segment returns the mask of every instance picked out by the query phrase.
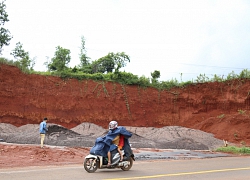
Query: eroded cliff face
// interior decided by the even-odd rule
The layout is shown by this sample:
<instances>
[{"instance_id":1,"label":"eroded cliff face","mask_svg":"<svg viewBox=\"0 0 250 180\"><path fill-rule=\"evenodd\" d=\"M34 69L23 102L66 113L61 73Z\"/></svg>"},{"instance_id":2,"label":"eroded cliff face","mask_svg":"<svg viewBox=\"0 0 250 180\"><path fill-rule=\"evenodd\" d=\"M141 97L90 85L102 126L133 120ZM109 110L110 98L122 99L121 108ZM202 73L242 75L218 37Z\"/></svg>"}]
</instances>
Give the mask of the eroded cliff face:
<instances>
[{"instance_id":1,"label":"eroded cliff face","mask_svg":"<svg viewBox=\"0 0 250 180\"><path fill-rule=\"evenodd\" d=\"M198 129L214 134L218 138L227 140L233 142L250 143L250 80L237 80L221 83L217 83L219 82L190 85L184 88L174 88L170 90L159 91L153 88L141 88L137 86L122 85L117 83L107 82L97 82L90 80L79 81L75 79L70 79L64 80L59 77L23 74L17 67L0 64L0 122L5 123L10 123L16 126L28 124L38 124L45 116L48 117L50 123L56 123L68 128L72 128L83 122L90 122L106 128L110 120L116 119L120 125L126 126L147 127L180 126Z\"/></svg>"}]
</instances>

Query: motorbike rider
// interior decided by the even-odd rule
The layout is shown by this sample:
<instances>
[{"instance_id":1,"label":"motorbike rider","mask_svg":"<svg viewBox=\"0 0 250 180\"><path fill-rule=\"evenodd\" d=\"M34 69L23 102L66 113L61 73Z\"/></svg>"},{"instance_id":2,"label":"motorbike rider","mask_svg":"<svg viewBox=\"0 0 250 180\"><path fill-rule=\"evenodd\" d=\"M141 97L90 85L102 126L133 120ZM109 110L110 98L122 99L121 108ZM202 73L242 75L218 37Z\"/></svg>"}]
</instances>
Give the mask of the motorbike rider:
<instances>
[{"instance_id":1,"label":"motorbike rider","mask_svg":"<svg viewBox=\"0 0 250 180\"><path fill-rule=\"evenodd\" d=\"M118 135L112 140L112 144L109 149L107 156L108 156L108 166L111 166L111 151L115 150L116 149L117 149L120 155L120 161L124 160L123 159L123 156L121 150L122 147L124 142L124 137L120 134ZM109 129L110 131L114 131L118 126L118 125L117 121L114 121L114 120L110 122L109 125Z\"/></svg>"}]
</instances>

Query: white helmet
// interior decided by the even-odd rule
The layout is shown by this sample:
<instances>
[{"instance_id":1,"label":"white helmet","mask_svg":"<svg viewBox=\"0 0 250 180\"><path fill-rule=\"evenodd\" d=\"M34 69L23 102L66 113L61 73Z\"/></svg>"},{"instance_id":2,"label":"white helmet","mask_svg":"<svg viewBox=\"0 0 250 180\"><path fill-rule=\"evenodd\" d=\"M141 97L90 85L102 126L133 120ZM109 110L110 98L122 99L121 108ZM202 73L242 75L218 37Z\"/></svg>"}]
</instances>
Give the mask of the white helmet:
<instances>
[{"instance_id":1,"label":"white helmet","mask_svg":"<svg viewBox=\"0 0 250 180\"><path fill-rule=\"evenodd\" d=\"M111 121L109 124L109 130L113 130L113 129L117 128L118 124L116 121Z\"/></svg>"}]
</instances>

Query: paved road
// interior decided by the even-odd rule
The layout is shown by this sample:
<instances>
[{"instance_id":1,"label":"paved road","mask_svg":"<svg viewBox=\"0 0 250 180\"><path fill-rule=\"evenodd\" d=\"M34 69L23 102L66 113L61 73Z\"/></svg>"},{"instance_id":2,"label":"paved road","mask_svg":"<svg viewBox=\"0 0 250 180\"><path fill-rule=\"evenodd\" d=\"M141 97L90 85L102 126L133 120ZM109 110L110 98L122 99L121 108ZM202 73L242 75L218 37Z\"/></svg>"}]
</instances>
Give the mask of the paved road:
<instances>
[{"instance_id":1,"label":"paved road","mask_svg":"<svg viewBox=\"0 0 250 180\"><path fill-rule=\"evenodd\" d=\"M110 170L106 169L98 170L94 173L88 173L84 170L83 166L79 164L75 165L61 166L32 167L26 168L22 168L0 169L0 179L7 180L67 180L71 179L76 180L124 180L147 179L188 180L209 180L248 180L250 177L250 157L221 157L219 158L196 159L188 160L162 160L140 161L136 161L130 171L123 171L119 169Z\"/></svg>"}]
</instances>

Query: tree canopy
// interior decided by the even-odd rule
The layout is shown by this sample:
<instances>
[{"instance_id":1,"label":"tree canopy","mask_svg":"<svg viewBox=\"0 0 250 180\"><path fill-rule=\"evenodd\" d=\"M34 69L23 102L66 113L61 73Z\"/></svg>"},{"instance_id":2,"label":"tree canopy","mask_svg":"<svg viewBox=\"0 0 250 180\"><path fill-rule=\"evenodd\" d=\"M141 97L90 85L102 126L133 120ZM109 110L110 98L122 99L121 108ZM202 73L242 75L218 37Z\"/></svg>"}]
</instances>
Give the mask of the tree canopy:
<instances>
[{"instance_id":1,"label":"tree canopy","mask_svg":"<svg viewBox=\"0 0 250 180\"><path fill-rule=\"evenodd\" d=\"M156 79L160 78L160 71L156 70L152 73L151 74L152 78L155 79Z\"/></svg>"},{"instance_id":2,"label":"tree canopy","mask_svg":"<svg viewBox=\"0 0 250 180\"><path fill-rule=\"evenodd\" d=\"M23 48L23 43L22 45L19 41L17 44L16 42L16 46L15 49L9 54L13 55L13 56L17 61L22 68L23 69L29 69L33 70L33 67L35 63L33 58L33 60L32 60L29 55L29 52L26 52Z\"/></svg>"},{"instance_id":3,"label":"tree canopy","mask_svg":"<svg viewBox=\"0 0 250 180\"><path fill-rule=\"evenodd\" d=\"M127 62L130 62L130 57L123 52L119 53L120 52L116 53L110 52L112 53L107 53L109 54L105 56L100 58L92 63L92 73L108 73L113 72L114 69L116 71L114 72L118 72L120 68L125 67Z\"/></svg>"},{"instance_id":4,"label":"tree canopy","mask_svg":"<svg viewBox=\"0 0 250 180\"><path fill-rule=\"evenodd\" d=\"M86 54L87 52L85 46L85 39L83 35L81 38L81 45L79 57L80 59L80 68L84 68L83 67L88 65L90 64L89 61L90 58L86 56L88 55Z\"/></svg>"},{"instance_id":5,"label":"tree canopy","mask_svg":"<svg viewBox=\"0 0 250 180\"><path fill-rule=\"evenodd\" d=\"M48 65L49 70L54 71L62 71L68 69L67 65L68 65L71 59L70 52L70 50L68 49L63 48L59 46L57 46L56 49L54 57L52 58L50 63Z\"/></svg>"},{"instance_id":6,"label":"tree canopy","mask_svg":"<svg viewBox=\"0 0 250 180\"><path fill-rule=\"evenodd\" d=\"M6 8L5 1L1 1L3 2L0 2L0 55L3 49L3 46L6 45L6 46L9 45L9 42L12 38L8 29L5 29L3 26L6 24L4 23L9 21L7 11L6 13Z\"/></svg>"}]
</instances>

